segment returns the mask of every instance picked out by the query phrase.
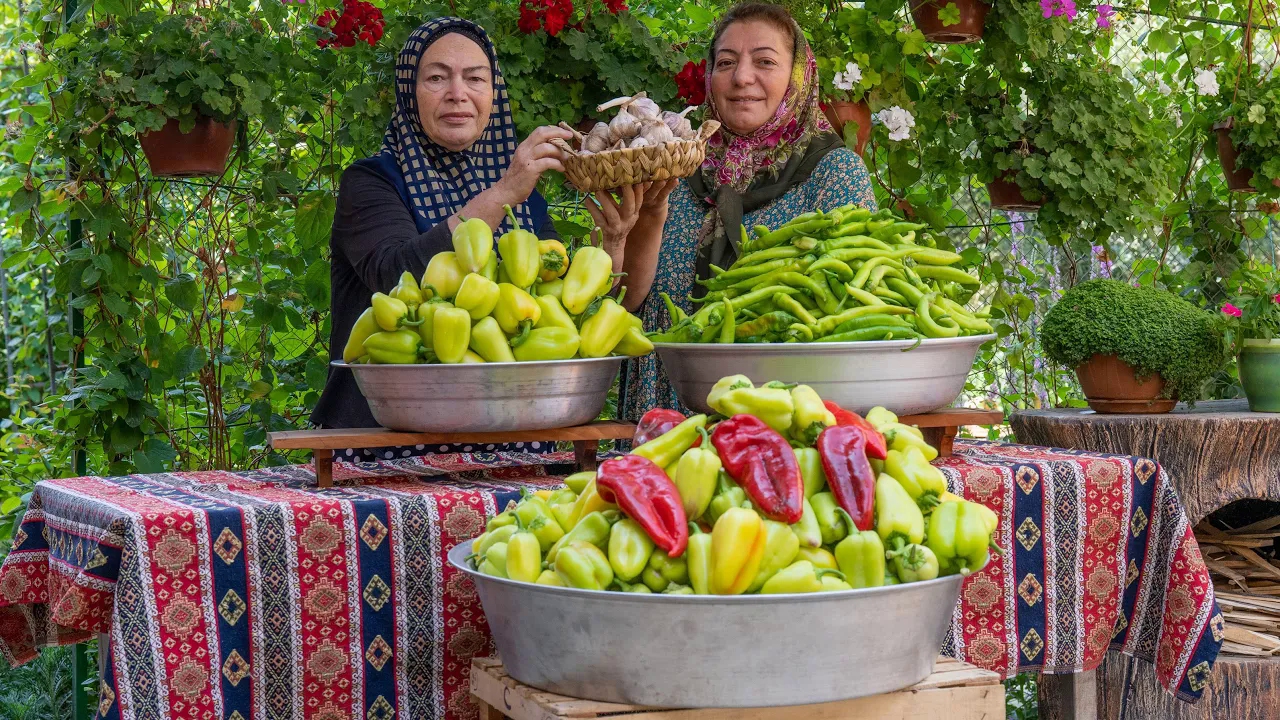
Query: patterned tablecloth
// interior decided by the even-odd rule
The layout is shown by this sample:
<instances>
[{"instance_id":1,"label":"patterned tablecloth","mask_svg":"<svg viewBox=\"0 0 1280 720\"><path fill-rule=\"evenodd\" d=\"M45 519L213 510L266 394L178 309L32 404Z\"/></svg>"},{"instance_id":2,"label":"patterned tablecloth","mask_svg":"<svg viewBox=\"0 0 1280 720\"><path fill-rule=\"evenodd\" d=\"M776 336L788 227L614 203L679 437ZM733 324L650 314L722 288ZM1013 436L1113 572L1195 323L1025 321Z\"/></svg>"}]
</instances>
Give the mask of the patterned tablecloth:
<instances>
[{"instance_id":1,"label":"patterned tablecloth","mask_svg":"<svg viewBox=\"0 0 1280 720\"><path fill-rule=\"evenodd\" d=\"M51 480L40 483L0 574L0 650L12 664L29 660L42 646L109 634L98 712L101 718L248 720L284 718L389 720L468 719L477 716L466 684L471 657L495 652L471 582L444 562L447 549L481 532L483 520L527 487L552 487L570 469L566 455L501 454L446 455L357 465L334 464L335 489L319 490L307 465L259 470ZM1070 672L1095 668L1110 647L1154 662L1163 685L1186 700L1199 698L1222 640L1222 623L1205 566L1172 486L1158 466L1149 460L1001 444L957 443L957 456L940 462L953 489L996 510L1001 518L998 541L1006 554L966 582L944 652L1008 676L1020 671Z\"/></svg>"}]
</instances>

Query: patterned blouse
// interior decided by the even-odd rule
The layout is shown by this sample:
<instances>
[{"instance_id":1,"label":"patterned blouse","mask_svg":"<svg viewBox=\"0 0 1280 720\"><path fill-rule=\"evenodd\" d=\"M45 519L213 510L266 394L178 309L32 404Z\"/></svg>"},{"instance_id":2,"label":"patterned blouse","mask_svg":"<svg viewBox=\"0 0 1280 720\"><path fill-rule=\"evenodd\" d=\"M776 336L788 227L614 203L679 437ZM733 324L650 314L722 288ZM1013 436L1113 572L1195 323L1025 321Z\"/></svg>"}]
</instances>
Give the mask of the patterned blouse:
<instances>
[{"instance_id":1,"label":"patterned blouse","mask_svg":"<svg viewBox=\"0 0 1280 720\"><path fill-rule=\"evenodd\" d=\"M670 196L669 214L663 232L663 241L653 286L639 313L648 331L667 329L671 323L659 293L666 291L678 305L692 315L696 307L687 300L694 286L696 247L704 216L704 209L694 197L686 181L682 180ZM826 155L819 163L808 180L765 207L744 216L743 223L748 228L760 225L776 228L802 213L815 210L826 211L851 203L875 210L876 203L868 172L861 157L847 148L837 148ZM646 411L655 407L683 409L670 385L656 353L628 362L623 375L623 390L620 400L620 415L634 422Z\"/></svg>"}]
</instances>

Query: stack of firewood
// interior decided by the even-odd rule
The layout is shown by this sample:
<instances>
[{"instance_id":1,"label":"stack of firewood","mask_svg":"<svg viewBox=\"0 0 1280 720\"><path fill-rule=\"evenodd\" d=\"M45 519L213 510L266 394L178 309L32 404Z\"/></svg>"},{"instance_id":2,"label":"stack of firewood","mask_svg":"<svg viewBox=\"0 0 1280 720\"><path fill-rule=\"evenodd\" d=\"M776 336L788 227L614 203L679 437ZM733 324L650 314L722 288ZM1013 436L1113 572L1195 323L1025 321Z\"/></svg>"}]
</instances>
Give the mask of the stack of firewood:
<instances>
[{"instance_id":1,"label":"stack of firewood","mask_svg":"<svg viewBox=\"0 0 1280 720\"><path fill-rule=\"evenodd\" d=\"M1194 531L1214 582L1216 596L1226 622L1226 632L1222 653L1259 657L1280 656L1280 557L1276 551L1280 534L1280 515L1236 529L1223 530L1202 522Z\"/></svg>"}]
</instances>

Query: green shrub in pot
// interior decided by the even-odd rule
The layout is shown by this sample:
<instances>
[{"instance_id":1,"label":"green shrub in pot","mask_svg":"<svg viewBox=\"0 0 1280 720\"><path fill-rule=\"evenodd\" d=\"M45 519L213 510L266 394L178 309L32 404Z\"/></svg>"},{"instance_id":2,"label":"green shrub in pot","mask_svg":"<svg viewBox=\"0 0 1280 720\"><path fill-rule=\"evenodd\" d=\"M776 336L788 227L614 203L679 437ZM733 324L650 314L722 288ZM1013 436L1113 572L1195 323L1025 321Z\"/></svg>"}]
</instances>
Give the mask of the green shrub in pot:
<instances>
[{"instance_id":1,"label":"green shrub in pot","mask_svg":"<svg viewBox=\"0 0 1280 720\"><path fill-rule=\"evenodd\" d=\"M1200 397L1202 385L1225 363L1225 345L1219 323L1214 315L1167 291L1150 287L1134 287L1116 280L1089 280L1068 290L1047 314L1041 330L1041 342L1047 356L1068 367L1077 368L1096 357L1113 355L1133 369L1139 381L1159 373L1164 382L1162 397L1193 402Z\"/></svg>"}]
</instances>

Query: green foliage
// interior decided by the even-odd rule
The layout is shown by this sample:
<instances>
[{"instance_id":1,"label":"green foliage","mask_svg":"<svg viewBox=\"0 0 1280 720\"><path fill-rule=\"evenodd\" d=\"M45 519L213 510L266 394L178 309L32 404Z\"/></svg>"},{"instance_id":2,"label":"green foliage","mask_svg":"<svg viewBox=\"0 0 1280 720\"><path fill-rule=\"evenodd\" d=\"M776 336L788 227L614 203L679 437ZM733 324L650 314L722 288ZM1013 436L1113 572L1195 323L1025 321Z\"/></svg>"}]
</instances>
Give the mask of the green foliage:
<instances>
[{"instance_id":1,"label":"green foliage","mask_svg":"<svg viewBox=\"0 0 1280 720\"><path fill-rule=\"evenodd\" d=\"M1234 118L1230 137L1238 151L1237 164L1253 171L1252 185L1265 197L1280 197L1280 75L1274 74L1266 79L1251 78L1240 83L1232 100L1223 110L1224 116Z\"/></svg>"},{"instance_id":2,"label":"green foliage","mask_svg":"<svg viewBox=\"0 0 1280 720\"><path fill-rule=\"evenodd\" d=\"M1200 398L1203 385L1226 361L1223 339L1213 315L1167 291L1148 287L1134 287L1116 280L1098 279L1084 282L1067 291L1046 316L1040 337L1046 356L1067 367L1074 368L1097 354L1113 354L1136 370L1140 378L1158 373L1166 380L1165 395L1192 402Z\"/></svg>"},{"instance_id":3,"label":"green foliage","mask_svg":"<svg viewBox=\"0 0 1280 720\"><path fill-rule=\"evenodd\" d=\"M1228 346L1238 352L1245 340L1271 340L1280 337L1280 274L1274 266L1252 263L1238 269L1231 277L1228 284L1234 290L1229 305L1223 305L1222 316Z\"/></svg>"}]
</instances>

